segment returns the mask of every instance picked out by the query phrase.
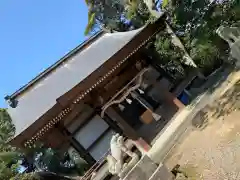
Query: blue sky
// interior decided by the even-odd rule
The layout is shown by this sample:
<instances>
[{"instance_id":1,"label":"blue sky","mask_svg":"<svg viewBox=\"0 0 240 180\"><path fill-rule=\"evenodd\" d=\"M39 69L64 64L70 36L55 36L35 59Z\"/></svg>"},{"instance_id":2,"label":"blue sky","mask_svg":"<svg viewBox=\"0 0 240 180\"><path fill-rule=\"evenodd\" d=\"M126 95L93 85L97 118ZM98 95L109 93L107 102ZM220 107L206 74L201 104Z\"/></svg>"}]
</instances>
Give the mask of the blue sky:
<instances>
[{"instance_id":1,"label":"blue sky","mask_svg":"<svg viewBox=\"0 0 240 180\"><path fill-rule=\"evenodd\" d=\"M83 0L0 0L0 60L1 64L0 68L0 107L7 107L4 101L4 97L11 94L29 81L72 49L86 39L84 36L84 29L87 22L87 8Z\"/></svg>"}]
</instances>

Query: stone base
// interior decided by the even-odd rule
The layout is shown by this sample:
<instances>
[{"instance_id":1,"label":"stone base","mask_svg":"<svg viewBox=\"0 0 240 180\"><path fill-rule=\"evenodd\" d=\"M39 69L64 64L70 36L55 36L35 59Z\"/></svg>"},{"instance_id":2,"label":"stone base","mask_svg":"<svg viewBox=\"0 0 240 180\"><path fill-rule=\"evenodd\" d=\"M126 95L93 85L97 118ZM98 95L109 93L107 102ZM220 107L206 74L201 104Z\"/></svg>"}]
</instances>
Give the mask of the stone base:
<instances>
[{"instance_id":1,"label":"stone base","mask_svg":"<svg viewBox=\"0 0 240 180\"><path fill-rule=\"evenodd\" d=\"M150 180L173 180L175 178L173 174L169 171L165 165L161 164L154 173L149 179Z\"/></svg>"},{"instance_id":2,"label":"stone base","mask_svg":"<svg viewBox=\"0 0 240 180\"><path fill-rule=\"evenodd\" d=\"M131 171L127 173L125 177L122 177L122 180L157 180L161 179L166 180L172 180L173 178L173 176L171 172L162 164L159 166L152 161L149 157L145 155L139 161L132 169Z\"/></svg>"},{"instance_id":3,"label":"stone base","mask_svg":"<svg viewBox=\"0 0 240 180\"><path fill-rule=\"evenodd\" d=\"M148 180L150 178L157 168L157 165L147 156L143 156L139 161L132 169L124 178L121 179L125 180Z\"/></svg>"}]
</instances>

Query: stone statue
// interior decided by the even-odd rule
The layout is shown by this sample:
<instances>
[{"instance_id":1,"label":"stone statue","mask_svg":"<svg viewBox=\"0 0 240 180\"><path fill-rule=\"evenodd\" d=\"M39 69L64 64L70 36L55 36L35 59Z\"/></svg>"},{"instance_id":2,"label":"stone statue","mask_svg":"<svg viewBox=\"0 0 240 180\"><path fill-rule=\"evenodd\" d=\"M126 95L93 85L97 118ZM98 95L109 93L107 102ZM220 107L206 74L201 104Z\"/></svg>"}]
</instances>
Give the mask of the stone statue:
<instances>
[{"instance_id":1,"label":"stone statue","mask_svg":"<svg viewBox=\"0 0 240 180\"><path fill-rule=\"evenodd\" d=\"M240 36L240 28L236 27L227 27L221 26L216 30L218 31L216 31L219 36L226 41L227 41L230 47L236 42L239 40Z\"/></svg>"},{"instance_id":2,"label":"stone statue","mask_svg":"<svg viewBox=\"0 0 240 180\"><path fill-rule=\"evenodd\" d=\"M227 27L221 26L216 30L217 34L229 44L231 51L231 56L237 60L236 65L236 66L240 67L240 27Z\"/></svg>"},{"instance_id":3,"label":"stone statue","mask_svg":"<svg viewBox=\"0 0 240 180\"><path fill-rule=\"evenodd\" d=\"M108 164L109 172L114 175L118 175L121 178L123 178L133 167L139 160L139 156L135 153L128 149L125 145L123 137L118 134L114 135L113 136L110 143L111 154L107 156L107 160ZM124 161L124 155L126 155L130 157L131 158L130 162L126 163Z\"/></svg>"}]
</instances>

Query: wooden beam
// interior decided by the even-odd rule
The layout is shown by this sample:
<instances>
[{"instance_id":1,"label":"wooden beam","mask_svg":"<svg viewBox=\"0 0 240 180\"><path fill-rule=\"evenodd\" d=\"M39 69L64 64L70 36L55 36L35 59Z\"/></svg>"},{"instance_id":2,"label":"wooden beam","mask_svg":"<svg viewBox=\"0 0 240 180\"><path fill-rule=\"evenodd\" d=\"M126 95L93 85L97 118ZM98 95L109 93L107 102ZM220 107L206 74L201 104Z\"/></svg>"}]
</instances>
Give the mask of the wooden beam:
<instances>
[{"instance_id":1,"label":"wooden beam","mask_svg":"<svg viewBox=\"0 0 240 180\"><path fill-rule=\"evenodd\" d=\"M79 143L67 129L64 129L64 133L68 138L68 140L73 147L79 152L81 157L85 160L86 160L89 165L92 166L94 164L95 164L96 161L95 160L85 148Z\"/></svg>"},{"instance_id":2,"label":"wooden beam","mask_svg":"<svg viewBox=\"0 0 240 180\"><path fill-rule=\"evenodd\" d=\"M102 91L101 95L104 101L103 103L105 103L112 97L122 88L127 84L129 80L133 79L139 71L137 70L135 66L131 66L133 67L126 69L123 73L116 77L118 78L106 89L103 90L105 91Z\"/></svg>"},{"instance_id":3,"label":"wooden beam","mask_svg":"<svg viewBox=\"0 0 240 180\"><path fill-rule=\"evenodd\" d=\"M103 120L113 129L116 133L123 134L123 133L122 129L118 126L116 122L115 122L108 116L104 116Z\"/></svg>"},{"instance_id":4,"label":"wooden beam","mask_svg":"<svg viewBox=\"0 0 240 180\"><path fill-rule=\"evenodd\" d=\"M55 105L39 118L26 129L18 135L11 140L10 143L11 144L14 146L21 148L24 148L24 142L30 139L42 128L46 125L49 121L50 120L57 116L62 109L63 109L61 105L60 107L60 104L55 104ZM44 138L43 136L42 138Z\"/></svg>"},{"instance_id":5,"label":"wooden beam","mask_svg":"<svg viewBox=\"0 0 240 180\"><path fill-rule=\"evenodd\" d=\"M76 105L72 111L67 115L68 116L64 118L63 123L65 127L71 124L72 122L79 114L84 108L84 103L79 103L81 104Z\"/></svg>"}]
</instances>

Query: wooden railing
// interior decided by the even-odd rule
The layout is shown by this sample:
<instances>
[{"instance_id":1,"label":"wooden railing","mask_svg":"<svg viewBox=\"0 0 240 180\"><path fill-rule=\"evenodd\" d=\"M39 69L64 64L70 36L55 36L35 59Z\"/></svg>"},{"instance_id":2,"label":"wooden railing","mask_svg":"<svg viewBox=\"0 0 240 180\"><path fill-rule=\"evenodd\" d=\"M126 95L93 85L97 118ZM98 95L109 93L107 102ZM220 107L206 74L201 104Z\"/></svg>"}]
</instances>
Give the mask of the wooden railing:
<instances>
[{"instance_id":1,"label":"wooden railing","mask_svg":"<svg viewBox=\"0 0 240 180\"><path fill-rule=\"evenodd\" d=\"M106 158L109 153L110 153L110 149L108 149L108 151L94 164L84 175L81 179L82 180L90 180L95 172L96 174L97 172L105 163L106 165Z\"/></svg>"}]
</instances>

